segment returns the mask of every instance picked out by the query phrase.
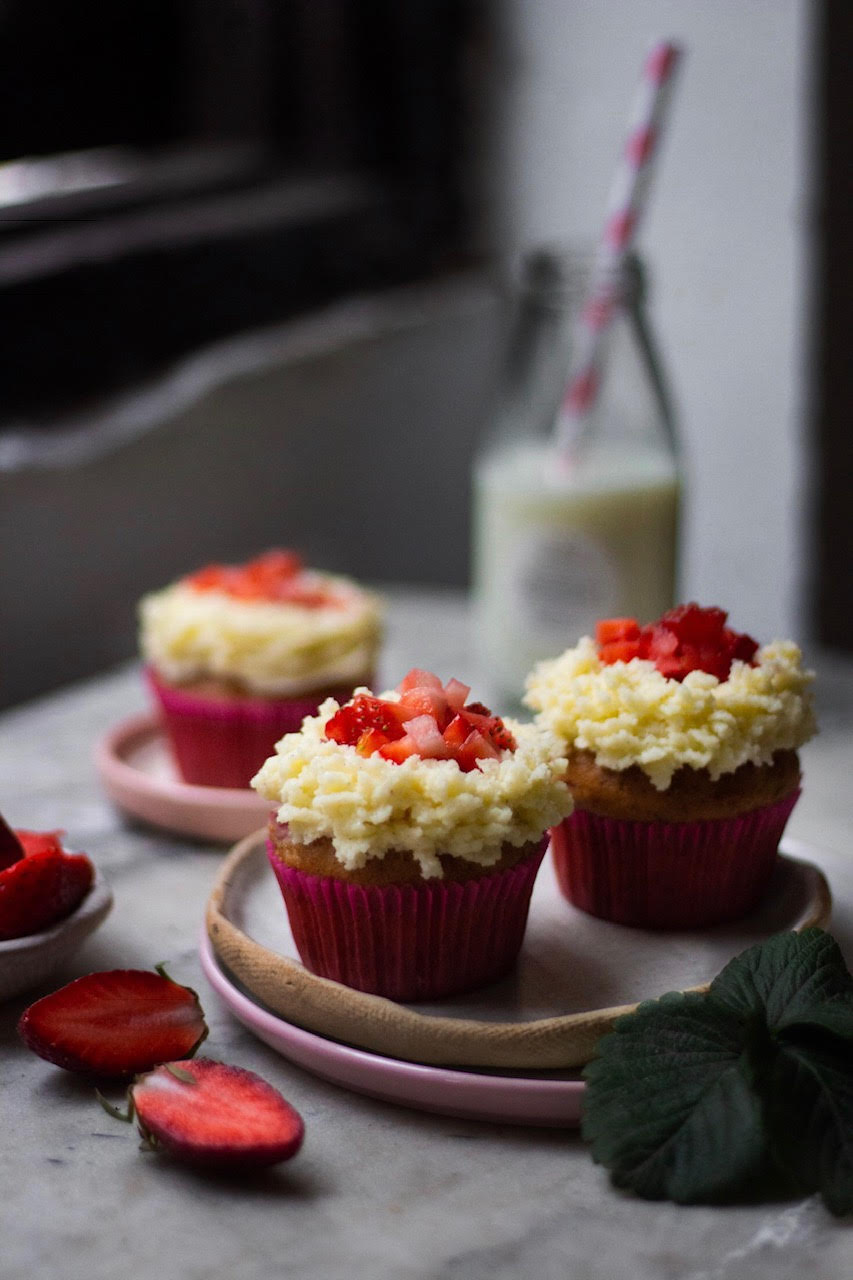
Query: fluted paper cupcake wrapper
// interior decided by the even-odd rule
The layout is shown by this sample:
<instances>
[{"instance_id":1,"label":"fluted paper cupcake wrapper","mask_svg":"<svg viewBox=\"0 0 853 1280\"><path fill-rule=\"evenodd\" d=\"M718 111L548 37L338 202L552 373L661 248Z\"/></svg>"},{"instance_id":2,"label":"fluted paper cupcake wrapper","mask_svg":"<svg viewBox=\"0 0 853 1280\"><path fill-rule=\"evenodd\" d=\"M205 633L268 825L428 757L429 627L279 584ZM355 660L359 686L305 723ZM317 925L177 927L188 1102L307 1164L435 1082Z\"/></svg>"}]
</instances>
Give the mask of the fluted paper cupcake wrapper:
<instances>
[{"instance_id":1,"label":"fluted paper cupcake wrapper","mask_svg":"<svg viewBox=\"0 0 853 1280\"><path fill-rule=\"evenodd\" d=\"M514 965L522 943L533 885L548 842L544 837L538 849L513 867L463 882L428 880L401 886L358 886L335 878L311 875L283 864L268 840L268 855L282 891L296 947L303 962L313 973L365 992L400 1001L430 1000L470 990L500 978Z\"/></svg>"},{"instance_id":2,"label":"fluted paper cupcake wrapper","mask_svg":"<svg viewBox=\"0 0 853 1280\"><path fill-rule=\"evenodd\" d=\"M743 917L756 907L768 886L785 826L800 793L798 789L781 800L733 818L670 823L606 818L578 809L553 831L551 846L557 878L564 895L574 905L595 916L622 924L652 928L687 928L708 926Z\"/></svg>"},{"instance_id":3,"label":"fluted paper cupcake wrapper","mask_svg":"<svg viewBox=\"0 0 853 1280\"><path fill-rule=\"evenodd\" d=\"M246 788L265 760L273 753L276 742L285 734L298 731L305 716L315 714L321 702L329 695L348 699L352 690L336 688L309 697L275 698L250 697L231 699L202 696L163 684L149 668L146 675L160 708L162 721L181 777L186 783L229 788Z\"/></svg>"}]
</instances>

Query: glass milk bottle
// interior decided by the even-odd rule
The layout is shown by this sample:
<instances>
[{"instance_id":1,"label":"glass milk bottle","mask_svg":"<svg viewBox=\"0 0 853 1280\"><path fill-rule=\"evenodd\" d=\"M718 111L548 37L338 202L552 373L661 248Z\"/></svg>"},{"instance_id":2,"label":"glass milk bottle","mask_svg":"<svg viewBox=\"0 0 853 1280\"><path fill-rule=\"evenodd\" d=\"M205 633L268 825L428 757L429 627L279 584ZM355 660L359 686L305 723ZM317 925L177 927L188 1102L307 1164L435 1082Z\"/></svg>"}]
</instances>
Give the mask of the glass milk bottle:
<instances>
[{"instance_id":1,"label":"glass milk bottle","mask_svg":"<svg viewBox=\"0 0 853 1280\"><path fill-rule=\"evenodd\" d=\"M583 635L592 635L598 618L633 615L642 622L656 618L674 603L680 483L677 445L670 404L647 319L645 276L638 258L630 256L611 283L617 306L607 332L599 394L569 450L558 447L554 429L565 391L577 321L587 294L592 257L576 252L539 252L526 260L515 302L516 313L498 412L474 466L473 576L477 657L481 677L497 709L518 710L526 674L539 659L557 655Z\"/></svg>"}]
</instances>

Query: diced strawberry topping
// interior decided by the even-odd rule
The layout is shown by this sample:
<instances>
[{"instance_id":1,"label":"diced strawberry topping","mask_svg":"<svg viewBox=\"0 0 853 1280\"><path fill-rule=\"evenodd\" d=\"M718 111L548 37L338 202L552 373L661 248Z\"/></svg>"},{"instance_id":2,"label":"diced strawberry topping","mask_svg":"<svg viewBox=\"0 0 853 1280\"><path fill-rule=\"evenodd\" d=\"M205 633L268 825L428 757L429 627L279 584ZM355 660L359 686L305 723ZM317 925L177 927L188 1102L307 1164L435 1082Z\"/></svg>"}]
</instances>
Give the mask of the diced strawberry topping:
<instances>
[{"instance_id":1,"label":"diced strawberry topping","mask_svg":"<svg viewBox=\"0 0 853 1280\"><path fill-rule=\"evenodd\" d=\"M242 565L211 564L183 579L185 584L200 592L218 590L236 599L298 604L303 607L313 608L343 605L342 601L310 575L304 572L301 557L293 551L273 549Z\"/></svg>"},{"instance_id":2,"label":"diced strawberry topping","mask_svg":"<svg viewBox=\"0 0 853 1280\"><path fill-rule=\"evenodd\" d=\"M402 694L417 688L431 688L443 692L443 686L439 678L431 672L422 669L412 668L397 686L397 691Z\"/></svg>"},{"instance_id":3,"label":"diced strawberry topping","mask_svg":"<svg viewBox=\"0 0 853 1280\"><path fill-rule=\"evenodd\" d=\"M445 685L431 672L413 668L398 685L399 700L393 700L360 694L334 714L326 724L326 737L343 745L353 745L362 756L375 754L398 764L415 755L423 759L453 759L462 771L471 771L480 759L497 758L501 752L516 750L515 738L502 720L480 702L464 703L471 689L457 680L451 680Z\"/></svg>"},{"instance_id":4,"label":"diced strawberry topping","mask_svg":"<svg viewBox=\"0 0 853 1280\"><path fill-rule=\"evenodd\" d=\"M470 687L463 684L454 678L447 682L445 686L444 691L448 704L452 711L457 712L464 706L470 692Z\"/></svg>"},{"instance_id":5,"label":"diced strawberry topping","mask_svg":"<svg viewBox=\"0 0 853 1280\"><path fill-rule=\"evenodd\" d=\"M704 608L692 602L668 611L656 622L640 628L635 619L622 618L603 620L595 627L600 660L605 663L628 662L637 657L652 661L660 673L669 678L681 680L692 670L702 670L722 681L728 678L733 660L752 663L758 648L757 642L747 635L725 627L727 613L719 608Z\"/></svg>"},{"instance_id":6,"label":"diced strawberry topping","mask_svg":"<svg viewBox=\"0 0 853 1280\"><path fill-rule=\"evenodd\" d=\"M90 889L94 878L94 868L86 854L70 854L63 851L59 838L62 832L34 832L20 830L11 833L18 846L19 856L14 857L15 849L6 840L7 850L0 864L0 941L32 935L50 927L71 914L79 905Z\"/></svg>"},{"instance_id":7,"label":"diced strawberry topping","mask_svg":"<svg viewBox=\"0 0 853 1280\"><path fill-rule=\"evenodd\" d=\"M633 618L614 618L599 621L596 625L595 638L600 647L616 641L627 641L638 640L640 633L639 622Z\"/></svg>"},{"instance_id":8,"label":"diced strawberry topping","mask_svg":"<svg viewBox=\"0 0 853 1280\"><path fill-rule=\"evenodd\" d=\"M377 730L389 741L403 736L403 718L398 705L367 694L357 694L352 701L340 708L326 723L325 732L327 738L345 745L356 745L366 730Z\"/></svg>"}]
</instances>

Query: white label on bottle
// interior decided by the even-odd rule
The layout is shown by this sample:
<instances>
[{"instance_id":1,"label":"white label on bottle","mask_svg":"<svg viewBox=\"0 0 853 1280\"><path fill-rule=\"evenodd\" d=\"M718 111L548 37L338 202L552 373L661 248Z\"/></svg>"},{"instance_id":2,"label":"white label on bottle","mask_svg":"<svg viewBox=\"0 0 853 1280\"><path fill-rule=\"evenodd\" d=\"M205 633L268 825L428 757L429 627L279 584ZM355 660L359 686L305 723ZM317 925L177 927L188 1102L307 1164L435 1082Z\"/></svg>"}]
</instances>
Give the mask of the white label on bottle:
<instances>
[{"instance_id":1,"label":"white label on bottle","mask_svg":"<svg viewBox=\"0 0 853 1280\"><path fill-rule=\"evenodd\" d=\"M540 532L529 531L520 536L513 549L512 564L508 566L508 593L520 615L526 618L531 630L563 647L585 634L593 634L596 621L600 618L610 616L618 606L621 584L617 567L605 548L592 538L578 531L555 531Z\"/></svg>"}]
</instances>

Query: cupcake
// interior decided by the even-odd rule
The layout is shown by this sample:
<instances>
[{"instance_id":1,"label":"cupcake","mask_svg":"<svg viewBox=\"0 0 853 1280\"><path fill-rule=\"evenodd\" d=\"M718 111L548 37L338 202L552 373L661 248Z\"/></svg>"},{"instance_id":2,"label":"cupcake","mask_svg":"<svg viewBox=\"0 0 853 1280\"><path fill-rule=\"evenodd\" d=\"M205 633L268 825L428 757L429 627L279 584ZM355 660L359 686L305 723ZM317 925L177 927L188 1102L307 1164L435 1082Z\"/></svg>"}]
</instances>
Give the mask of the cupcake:
<instances>
[{"instance_id":1,"label":"cupcake","mask_svg":"<svg viewBox=\"0 0 853 1280\"><path fill-rule=\"evenodd\" d=\"M690 603L668 612L657 622L641 627L635 619L609 619L597 624L595 639L587 637L557 658L540 663L528 677L525 701L536 714L536 722L558 735L568 760L567 778L575 804L574 813L553 832L552 849L560 887L571 903L594 915L628 925L664 928L705 926L741 917L757 906L769 883L783 830L799 794L801 777L797 749L816 732L809 689L813 676L802 668L800 650L793 642L779 641L761 647L750 637L727 628L725 611Z\"/></svg>"},{"instance_id":2,"label":"cupcake","mask_svg":"<svg viewBox=\"0 0 853 1280\"><path fill-rule=\"evenodd\" d=\"M245 789L282 734L293 730L329 696L346 700L356 687L370 681L381 636L380 601L348 579L304 568L297 554L274 549L243 565L211 565L143 598L140 604L140 648L146 664L146 675L157 702L180 776L186 783Z\"/></svg>"},{"instance_id":3,"label":"cupcake","mask_svg":"<svg viewBox=\"0 0 853 1280\"><path fill-rule=\"evenodd\" d=\"M468 702L469 688L454 679L444 685L431 673L413 669L395 690L378 697L361 688L346 705L330 699L294 733L284 736L252 784L274 807L269 829L268 854L281 889L297 948L305 965L315 973L363 991L405 1001L437 999L497 980L513 966L522 942L533 884L547 844L547 830L570 812L571 802L558 741L544 729L502 721L481 704Z\"/></svg>"}]
</instances>

